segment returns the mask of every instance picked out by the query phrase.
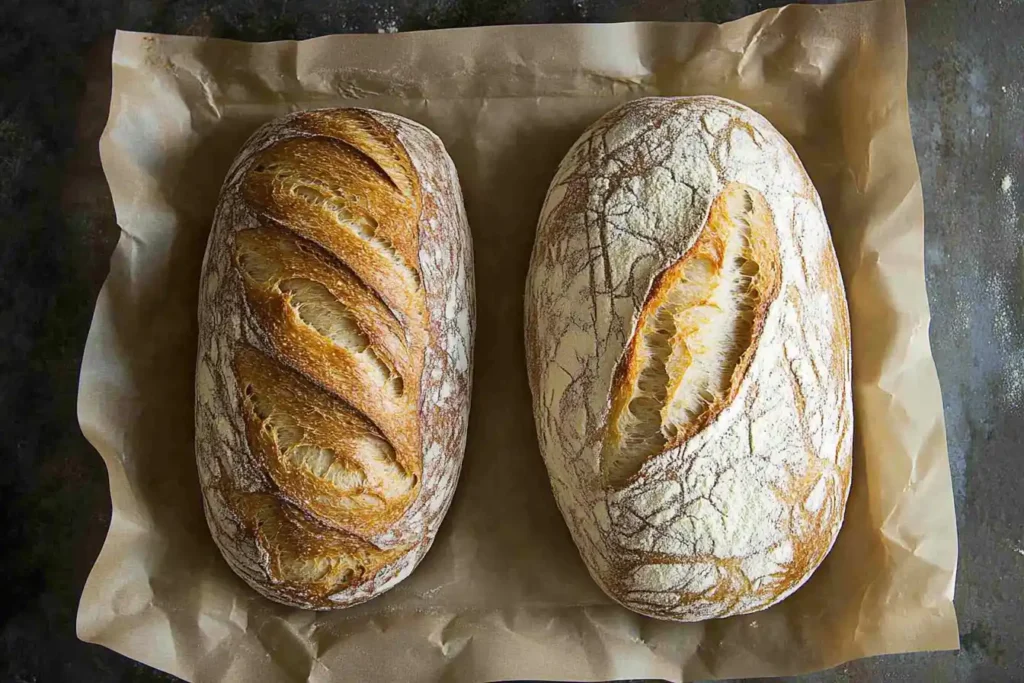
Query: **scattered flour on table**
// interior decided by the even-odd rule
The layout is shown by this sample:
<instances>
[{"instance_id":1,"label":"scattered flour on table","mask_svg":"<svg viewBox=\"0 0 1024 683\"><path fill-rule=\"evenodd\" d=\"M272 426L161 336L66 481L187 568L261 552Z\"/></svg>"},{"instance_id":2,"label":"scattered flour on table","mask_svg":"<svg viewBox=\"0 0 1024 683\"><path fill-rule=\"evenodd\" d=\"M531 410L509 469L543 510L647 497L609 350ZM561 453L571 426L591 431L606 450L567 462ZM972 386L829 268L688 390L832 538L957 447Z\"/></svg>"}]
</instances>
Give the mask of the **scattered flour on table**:
<instances>
[{"instance_id":1,"label":"scattered flour on table","mask_svg":"<svg viewBox=\"0 0 1024 683\"><path fill-rule=\"evenodd\" d=\"M985 285L986 295L992 303L994 313L993 322L993 331L995 339L1005 354L1005 391L1004 398L1011 407L1020 407L1024 402L1024 334L1021 334L1019 324L1015 329L1016 316L1006 293L1006 282L995 276L990 276Z\"/></svg>"},{"instance_id":2,"label":"scattered flour on table","mask_svg":"<svg viewBox=\"0 0 1024 683\"><path fill-rule=\"evenodd\" d=\"M1014 284L1007 275L1000 276L994 275L987 280L986 289L992 303L994 314L993 324L995 337L1005 354L1005 398L1011 407L1019 407L1024 405L1024 335L1021 331L1024 326L1018 318L1019 313L1024 307L1021 302L1013 300L1014 292L1024 287L1024 281ZM1005 173L999 183L1000 188L1004 196L1000 209L1004 217L1005 227L1013 234L1019 234L1017 204L1013 193L1015 180L1011 173ZM1011 272L1018 273L1020 268L1024 268L1024 245L1020 245L1020 251L1016 255L1019 260Z\"/></svg>"},{"instance_id":3,"label":"scattered flour on table","mask_svg":"<svg viewBox=\"0 0 1024 683\"><path fill-rule=\"evenodd\" d=\"M954 332L959 335L964 336L969 332L971 326L972 312L971 302L965 295L961 294L955 300L953 306L954 308L952 322L952 327Z\"/></svg>"},{"instance_id":4,"label":"scattered flour on table","mask_svg":"<svg viewBox=\"0 0 1024 683\"><path fill-rule=\"evenodd\" d=\"M367 5L367 8L373 16L371 26L376 26L377 34L396 33L399 31L399 22L395 6L390 4L373 3Z\"/></svg>"}]
</instances>

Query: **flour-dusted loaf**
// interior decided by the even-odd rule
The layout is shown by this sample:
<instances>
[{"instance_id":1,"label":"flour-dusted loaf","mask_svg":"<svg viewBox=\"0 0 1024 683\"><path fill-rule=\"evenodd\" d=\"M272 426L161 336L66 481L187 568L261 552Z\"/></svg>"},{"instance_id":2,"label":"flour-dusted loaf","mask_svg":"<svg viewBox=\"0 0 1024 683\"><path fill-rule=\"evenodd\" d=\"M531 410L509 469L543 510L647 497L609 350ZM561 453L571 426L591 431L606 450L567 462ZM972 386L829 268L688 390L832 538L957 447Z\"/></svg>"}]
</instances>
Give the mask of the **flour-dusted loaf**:
<instances>
[{"instance_id":1,"label":"flour-dusted loaf","mask_svg":"<svg viewBox=\"0 0 1024 683\"><path fill-rule=\"evenodd\" d=\"M587 130L561 163L542 210L528 280L526 300L526 349L539 440L557 501L590 573L611 597L630 609L659 618L689 621L746 613L771 606L798 588L824 560L841 526L850 483L852 431L850 334L844 290L819 197L790 145L762 116L734 102L713 97L639 99L614 109Z\"/></svg>"},{"instance_id":2,"label":"flour-dusted loaf","mask_svg":"<svg viewBox=\"0 0 1024 683\"><path fill-rule=\"evenodd\" d=\"M225 179L206 253L200 287L196 425L197 460L208 522L214 539L232 569L261 594L285 604L314 609L345 608L390 589L409 574L428 551L453 494L462 461L469 407L474 323L474 291L471 240L455 168L439 139L424 127L398 116L360 108L298 112L263 126L246 143Z\"/></svg>"}]
</instances>

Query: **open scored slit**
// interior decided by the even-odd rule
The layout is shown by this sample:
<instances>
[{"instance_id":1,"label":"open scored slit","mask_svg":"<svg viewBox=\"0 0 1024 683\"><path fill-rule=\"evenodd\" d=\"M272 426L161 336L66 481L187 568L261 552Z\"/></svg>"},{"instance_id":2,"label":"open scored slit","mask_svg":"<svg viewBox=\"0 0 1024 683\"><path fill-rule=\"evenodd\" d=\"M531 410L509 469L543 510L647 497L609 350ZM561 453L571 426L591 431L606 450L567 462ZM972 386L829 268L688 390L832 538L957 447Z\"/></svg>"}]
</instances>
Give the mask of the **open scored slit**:
<instances>
[{"instance_id":1,"label":"open scored slit","mask_svg":"<svg viewBox=\"0 0 1024 683\"><path fill-rule=\"evenodd\" d=\"M307 594L311 592L324 596L365 580L408 550L403 546L387 549L379 548L355 535L324 526L306 515L293 505L272 494L236 492L233 496L233 503L266 557L268 571L274 582Z\"/></svg>"},{"instance_id":2,"label":"open scored slit","mask_svg":"<svg viewBox=\"0 0 1024 683\"><path fill-rule=\"evenodd\" d=\"M657 279L639 317L637 328L620 364L618 390L614 392L601 459L602 474L610 486L622 486L652 457L692 436L718 414L738 388L755 345L759 321L778 288L778 249L769 208L756 189L733 183L714 201L708 221L692 248Z\"/></svg>"},{"instance_id":3,"label":"open scored slit","mask_svg":"<svg viewBox=\"0 0 1024 683\"><path fill-rule=\"evenodd\" d=\"M271 571L278 580L289 582L327 584L333 591L348 586L354 579L361 578L367 569L358 561L358 542L343 543L348 547L338 548L343 551L334 555L312 552L303 541L307 537L321 536L323 532L285 507L286 503L279 502L266 495L255 494L250 496L249 508L259 531L258 542L268 550L273 560Z\"/></svg>"},{"instance_id":4,"label":"open scored slit","mask_svg":"<svg viewBox=\"0 0 1024 683\"><path fill-rule=\"evenodd\" d=\"M338 137L332 134L314 136L314 139L321 140L345 149L359 158L376 174L399 194L406 198L413 196L414 178L410 177L410 162L402 159L396 148L391 147L384 139L387 135L385 128L375 121L365 119L360 121L350 120L347 124L346 136Z\"/></svg>"},{"instance_id":5,"label":"open scored slit","mask_svg":"<svg viewBox=\"0 0 1024 683\"><path fill-rule=\"evenodd\" d=\"M361 359L374 384L393 397L402 396L405 383L397 372L373 346L368 336L362 331L349 308L335 298L327 288L316 282L301 278L292 278L280 282L278 286L288 303L302 321L338 346L344 348Z\"/></svg>"},{"instance_id":6,"label":"open scored slit","mask_svg":"<svg viewBox=\"0 0 1024 683\"><path fill-rule=\"evenodd\" d=\"M387 143L388 133L385 127L370 117L359 116L348 121L345 139L333 136L329 138L333 142L346 145L363 158L390 184L405 197L413 197L415 179L412 175L411 161L400 154L397 145Z\"/></svg>"},{"instance_id":7,"label":"open scored slit","mask_svg":"<svg viewBox=\"0 0 1024 683\"><path fill-rule=\"evenodd\" d=\"M270 471L283 490L289 491L296 486L295 475L311 483L317 482L327 488L313 495L328 507L350 512L378 510L386 506L388 500L402 497L416 485L417 477L406 472L397 461L394 448L358 413L341 405L307 405L301 413L295 406L302 402L302 392L296 392L282 370L279 377L256 374L243 367L241 377L248 380L245 386L245 404L264 440L271 442L278 454ZM294 490L305 490L305 484Z\"/></svg>"},{"instance_id":8,"label":"open scored slit","mask_svg":"<svg viewBox=\"0 0 1024 683\"><path fill-rule=\"evenodd\" d=\"M392 362L378 349L360 325L350 308L321 283L307 278L293 277L282 279L281 266L273 251L261 243L258 231L247 230L239 233L237 237L239 262L247 275L254 281L279 293L301 322L335 345L347 351L357 359L375 386L391 397L401 397L404 392L404 381ZM293 249L295 245L283 240L276 240L275 249Z\"/></svg>"},{"instance_id":9,"label":"open scored slit","mask_svg":"<svg viewBox=\"0 0 1024 683\"><path fill-rule=\"evenodd\" d=\"M384 256L401 276L418 289L421 283L419 273L407 264L405 260L390 241L378 232L378 224L375 219L349 204L345 199L328 189L303 179L298 179L291 185L290 192L311 205L327 211L339 225L349 230Z\"/></svg>"},{"instance_id":10,"label":"open scored slit","mask_svg":"<svg viewBox=\"0 0 1024 683\"><path fill-rule=\"evenodd\" d=\"M250 384L246 390L255 414L261 419L263 429L276 444L289 465L294 468L303 469L316 478L328 482L341 493L350 494L360 491L366 484L366 477L362 469L355 463L340 457L335 450L311 444L305 442L305 430L289 415L275 410L262 394L258 395ZM382 455L388 449L387 444L381 443L379 449Z\"/></svg>"}]
</instances>

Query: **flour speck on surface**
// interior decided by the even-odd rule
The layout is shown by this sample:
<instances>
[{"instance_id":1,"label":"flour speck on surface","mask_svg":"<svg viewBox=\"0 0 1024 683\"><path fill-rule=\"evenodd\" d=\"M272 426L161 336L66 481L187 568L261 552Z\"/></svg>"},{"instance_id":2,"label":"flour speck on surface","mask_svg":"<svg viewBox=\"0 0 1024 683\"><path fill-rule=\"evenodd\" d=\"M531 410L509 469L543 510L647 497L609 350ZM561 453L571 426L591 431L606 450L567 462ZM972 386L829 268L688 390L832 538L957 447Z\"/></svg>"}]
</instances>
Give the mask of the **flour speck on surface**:
<instances>
[{"instance_id":1,"label":"flour speck on surface","mask_svg":"<svg viewBox=\"0 0 1024 683\"><path fill-rule=\"evenodd\" d=\"M391 34L399 32L399 21L395 6L375 3L367 6L372 15L371 26L375 26L378 34Z\"/></svg>"},{"instance_id":2,"label":"flour speck on surface","mask_svg":"<svg viewBox=\"0 0 1024 683\"><path fill-rule=\"evenodd\" d=\"M965 335L969 332L972 315L972 309L969 300L963 296L959 296L955 301L953 307L953 313L951 317L952 325L952 331L961 335Z\"/></svg>"},{"instance_id":3,"label":"flour speck on surface","mask_svg":"<svg viewBox=\"0 0 1024 683\"><path fill-rule=\"evenodd\" d=\"M1001 188L1004 194L1008 194L1012 191L1014 179L1010 174L1005 174L1001 182Z\"/></svg>"},{"instance_id":4,"label":"flour speck on surface","mask_svg":"<svg viewBox=\"0 0 1024 683\"><path fill-rule=\"evenodd\" d=\"M1004 385L1004 399L1009 406L1020 407L1024 402L1024 335L1020 331L1020 326L1013 312L1012 302L1008 298L1006 292L1008 288L1005 281L993 276L988 279L985 286L985 294L992 305L993 315L993 330L995 341L1003 350L1005 362Z\"/></svg>"}]
</instances>

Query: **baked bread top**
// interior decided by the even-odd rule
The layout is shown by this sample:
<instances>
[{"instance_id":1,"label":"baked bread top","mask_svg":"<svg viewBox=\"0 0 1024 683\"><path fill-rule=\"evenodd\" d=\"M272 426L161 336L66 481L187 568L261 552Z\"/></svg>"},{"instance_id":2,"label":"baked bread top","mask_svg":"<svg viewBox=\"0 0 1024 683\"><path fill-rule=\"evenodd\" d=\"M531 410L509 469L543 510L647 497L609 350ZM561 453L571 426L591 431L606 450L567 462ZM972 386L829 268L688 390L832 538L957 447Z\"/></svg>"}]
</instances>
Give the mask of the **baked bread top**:
<instances>
[{"instance_id":1,"label":"baked bread top","mask_svg":"<svg viewBox=\"0 0 1024 683\"><path fill-rule=\"evenodd\" d=\"M527 357L539 439L556 498L590 572L609 595L631 609L658 617L690 621L754 611L778 602L805 581L824 558L841 526L849 485L852 426L849 323L842 282L818 194L789 144L764 118L735 102L713 97L640 99L611 111L583 134L561 163L542 210L527 286Z\"/></svg>"},{"instance_id":2,"label":"baked bread top","mask_svg":"<svg viewBox=\"0 0 1024 683\"><path fill-rule=\"evenodd\" d=\"M234 570L264 594L288 604L318 608L345 606L378 594L407 574L426 551L451 496L462 455L469 396L473 303L470 240L455 170L438 139L421 126L396 116L359 109L302 111L267 125L250 138L226 179L204 265L200 309L200 343L197 373L197 452L208 518L215 539Z\"/></svg>"}]
</instances>

